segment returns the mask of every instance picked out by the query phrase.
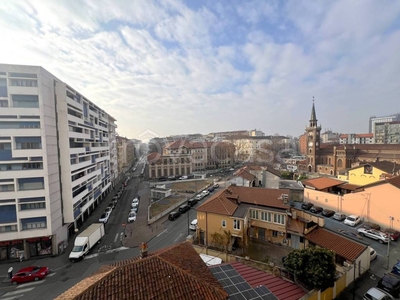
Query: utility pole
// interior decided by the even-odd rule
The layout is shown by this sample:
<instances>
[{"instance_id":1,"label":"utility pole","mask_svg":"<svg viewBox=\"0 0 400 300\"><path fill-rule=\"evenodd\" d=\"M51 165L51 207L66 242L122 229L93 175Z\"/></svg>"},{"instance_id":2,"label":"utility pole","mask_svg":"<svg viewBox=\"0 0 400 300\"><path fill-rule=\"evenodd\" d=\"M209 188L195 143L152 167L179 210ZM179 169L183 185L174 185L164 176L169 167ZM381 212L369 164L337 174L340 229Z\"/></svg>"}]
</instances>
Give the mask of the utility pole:
<instances>
[{"instance_id":1,"label":"utility pole","mask_svg":"<svg viewBox=\"0 0 400 300\"><path fill-rule=\"evenodd\" d=\"M387 268L389 271L390 259L390 247L391 237L389 233L388 235L389 239L388 243L387 254ZM392 223L394 219L395 218L391 216L389 218L390 220L390 224L392 224Z\"/></svg>"}]
</instances>

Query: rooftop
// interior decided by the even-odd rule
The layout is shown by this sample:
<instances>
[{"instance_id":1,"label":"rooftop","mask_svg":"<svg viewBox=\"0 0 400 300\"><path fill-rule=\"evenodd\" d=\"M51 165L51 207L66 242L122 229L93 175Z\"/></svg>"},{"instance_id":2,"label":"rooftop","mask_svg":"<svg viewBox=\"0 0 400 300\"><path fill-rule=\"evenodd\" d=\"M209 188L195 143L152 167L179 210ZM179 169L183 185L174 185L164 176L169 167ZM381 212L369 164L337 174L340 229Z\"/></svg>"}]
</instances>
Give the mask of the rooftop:
<instances>
[{"instance_id":1,"label":"rooftop","mask_svg":"<svg viewBox=\"0 0 400 300\"><path fill-rule=\"evenodd\" d=\"M327 188L337 186L346 183L346 182L331 178L327 177L319 177L317 178L309 179L302 181L302 183L305 187L309 187L313 188L317 190L322 190Z\"/></svg>"}]
</instances>

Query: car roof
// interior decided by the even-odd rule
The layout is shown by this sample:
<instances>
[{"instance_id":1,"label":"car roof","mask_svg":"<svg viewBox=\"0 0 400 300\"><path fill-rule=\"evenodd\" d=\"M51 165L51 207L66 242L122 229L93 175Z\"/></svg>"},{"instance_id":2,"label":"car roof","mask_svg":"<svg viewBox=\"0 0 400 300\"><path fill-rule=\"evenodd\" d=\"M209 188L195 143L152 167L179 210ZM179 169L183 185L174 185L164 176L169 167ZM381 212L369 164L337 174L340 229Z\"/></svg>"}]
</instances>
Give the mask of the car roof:
<instances>
[{"instance_id":1,"label":"car roof","mask_svg":"<svg viewBox=\"0 0 400 300\"><path fill-rule=\"evenodd\" d=\"M21 269L16 273L24 272L28 272L32 271L37 268L39 269L43 268L39 266L29 266Z\"/></svg>"},{"instance_id":2,"label":"car roof","mask_svg":"<svg viewBox=\"0 0 400 300\"><path fill-rule=\"evenodd\" d=\"M357 215L350 215L349 217L348 215L348 219L350 217L355 218L359 218L359 216Z\"/></svg>"},{"instance_id":3,"label":"car roof","mask_svg":"<svg viewBox=\"0 0 400 300\"><path fill-rule=\"evenodd\" d=\"M367 293L373 297L378 299L379 298L383 296L386 296L387 294L381 290L375 287L371 288L370 288Z\"/></svg>"}]
</instances>

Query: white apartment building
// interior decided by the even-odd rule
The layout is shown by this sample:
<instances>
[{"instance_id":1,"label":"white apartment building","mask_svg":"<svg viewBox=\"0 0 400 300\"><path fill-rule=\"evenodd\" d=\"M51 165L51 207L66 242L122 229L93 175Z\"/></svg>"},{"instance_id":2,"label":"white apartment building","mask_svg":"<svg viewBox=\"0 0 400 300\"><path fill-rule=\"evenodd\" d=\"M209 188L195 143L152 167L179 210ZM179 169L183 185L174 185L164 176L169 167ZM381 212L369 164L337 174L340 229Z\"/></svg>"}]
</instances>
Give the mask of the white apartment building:
<instances>
[{"instance_id":1,"label":"white apartment building","mask_svg":"<svg viewBox=\"0 0 400 300\"><path fill-rule=\"evenodd\" d=\"M111 163L115 163L115 154L110 146L115 144L115 120L104 111L69 86L41 67L0 64L0 244L0 260L12 260L22 256L26 258L44 255L55 255L61 252L66 246L68 238L79 228L95 207L110 190L112 179L116 172Z\"/></svg>"},{"instance_id":2,"label":"white apartment building","mask_svg":"<svg viewBox=\"0 0 400 300\"><path fill-rule=\"evenodd\" d=\"M374 136L372 133L368 133L366 134L341 134L339 137L339 143L342 144L373 144L374 142Z\"/></svg>"}]
</instances>

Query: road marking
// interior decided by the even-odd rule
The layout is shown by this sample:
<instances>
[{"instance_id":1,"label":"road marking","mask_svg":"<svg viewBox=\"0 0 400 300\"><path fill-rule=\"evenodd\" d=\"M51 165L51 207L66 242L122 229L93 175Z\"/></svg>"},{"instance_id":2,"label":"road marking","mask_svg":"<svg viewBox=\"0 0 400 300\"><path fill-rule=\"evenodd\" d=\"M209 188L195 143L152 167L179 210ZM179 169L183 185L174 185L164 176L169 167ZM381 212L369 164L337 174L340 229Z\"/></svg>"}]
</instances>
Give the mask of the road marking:
<instances>
[{"instance_id":1,"label":"road marking","mask_svg":"<svg viewBox=\"0 0 400 300\"><path fill-rule=\"evenodd\" d=\"M4 298L0 298L2 300L13 300L21 297L22 296L24 295L17 295L19 296L15 296Z\"/></svg>"},{"instance_id":2,"label":"road marking","mask_svg":"<svg viewBox=\"0 0 400 300\"><path fill-rule=\"evenodd\" d=\"M108 254L118 252L124 250L131 249L128 247L123 246L121 247L105 251L99 253L95 253L90 255L85 256L84 260L93 258L98 256L102 254Z\"/></svg>"},{"instance_id":3,"label":"road marking","mask_svg":"<svg viewBox=\"0 0 400 300\"><path fill-rule=\"evenodd\" d=\"M50 277L55 275L57 273L53 272L49 274L45 277Z\"/></svg>"},{"instance_id":4,"label":"road marking","mask_svg":"<svg viewBox=\"0 0 400 300\"><path fill-rule=\"evenodd\" d=\"M165 229L165 230L159 233L156 237L158 237L167 232L167 229Z\"/></svg>"},{"instance_id":5,"label":"road marking","mask_svg":"<svg viewBox=\"0 0 400 300\"><path fill-rule=\"evenodd\" d=\"M122 242L124 233L122 231L120 234L120 242Z\"/></svg>"},{"instance_id":6,"label":"road marking","mask_svg":"<svg viewBox=\"0 0 400 300\"><path fill-rule=\"evenodd\" d=\"M5 294L3 295L6 296L12 296L23 293L28 292L34 289L34 287L30 288L27 288L14 291L10 292L8 292Z\"/></svg>"},{"instance_id":7,"label":"road marking","mask_svg":"<svg viewBox=\"0 0 400 300\"><path fill-rule=\"evenodd\" d=\"M174 241L175 242L182 236L182 232Z\"/></svg>"},{"instance_id":8,"label":"road marking","mask_svg":"<svg viewBox=\"0 0 400 300\"><path fill-rule=\"evenodd\" d=\"M115 236L114 240L114 244L117 240L119 235L118 232Z\"/></svg>"},{"instance_id":9,"label":"road marking","mask_svg":"<svg viewBox=\"0 0 400 300\"><path fill-rule=\"evenodd\" d=\"M22 288L24 288L30 286L38 285L43 283L44 282L46 281L44 280L40 280L38 281L31 282L29 283L25 283L22 285L17 286L17 289Z\"/></svg>"}]
</instances>

